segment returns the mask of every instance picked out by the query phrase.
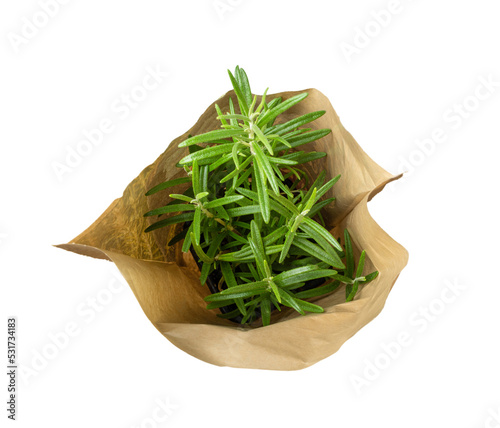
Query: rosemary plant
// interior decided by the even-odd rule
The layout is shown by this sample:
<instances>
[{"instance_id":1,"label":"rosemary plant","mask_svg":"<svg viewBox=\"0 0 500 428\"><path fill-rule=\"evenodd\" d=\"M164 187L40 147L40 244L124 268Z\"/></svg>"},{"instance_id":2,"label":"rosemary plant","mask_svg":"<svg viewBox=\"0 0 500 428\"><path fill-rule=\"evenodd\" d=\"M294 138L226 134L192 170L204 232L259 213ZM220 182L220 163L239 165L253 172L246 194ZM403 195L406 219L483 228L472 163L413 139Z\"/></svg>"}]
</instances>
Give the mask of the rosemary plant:
<instances>
[{"instance_id":1,"label":"rosemary plant","mask_svg":"<svg viewBox=\"0 0 500 428\"><path fill-rule=\"evenodd\" d=\"M276 124L278 116L304 99L309 94L303 93L284 100L279 97L268 100L265 91L259 103L257 97L252 95L247 75L243 69L236 67L235 73L228 72L237 100L237 106L229 99L229 112L224 113L215 105L222 128L187 138L178 147L189 147L189 153L177 166L185 169L187 177L161 183L148 191L146 196L186 182L191 184L183 194L170 194L173 202L148 212L144 216L159 216L158 220L147 228L146 232L180 223L185 227L170 241L169 246L182 241L182 251L194 253L201 272L200 283L216 282L212 294L205 298L209 309L221 309L219 316L246 324L261 318L264 326L269 325L272 311L286 305L303 315L307 312L323 312L323 308L306 300L331 293L342 283L346 284L346 301L353 300L360 284L373 280L379 272L363 276L365 254L363 250L356 266L350 237L346 229L344 235L344 248L322 225L321 209L333 202L335 198L321 199L341 177L337 176L326 182L324 171L308 186L309 178L299 166L327 155L320 152L308 152L295 149L328 135L330 129L313 130L304 126L322 116L326 111L311 112L283 123Z\"/></svg>"}]
</instances>

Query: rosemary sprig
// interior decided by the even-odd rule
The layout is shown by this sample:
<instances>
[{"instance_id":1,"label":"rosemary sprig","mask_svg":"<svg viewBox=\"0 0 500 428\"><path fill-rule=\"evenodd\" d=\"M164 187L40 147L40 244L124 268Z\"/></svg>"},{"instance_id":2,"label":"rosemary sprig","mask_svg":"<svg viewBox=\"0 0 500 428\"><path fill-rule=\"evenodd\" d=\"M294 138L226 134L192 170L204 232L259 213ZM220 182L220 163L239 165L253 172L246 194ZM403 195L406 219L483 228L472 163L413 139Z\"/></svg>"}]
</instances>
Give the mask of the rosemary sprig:
<instances>
[{"instance_id":1,"label":"rosemary sprig","mask_svg":"<svg viewBox=\"0 0 500 428\"><path fill-rule=\"evenodd\" d=\"M346 285L346 301L352 301L361 286L376 278L378 271L363 276L366 253L362 252L357 265L354 259L353 247L349 233L345 230L343 247L320 222L321 209L334 201L334 197L324 198L341 176L334 177L326 183L326 173L321 173L307 189L307 175L296 166L324 157L325 153L300 151L295 149L325 136L332 130L303 128L323 115L325 111L311 112L283 123L275 124L280 115L307 97L306 92L284 100L280 98L269 99L266 90L260 101L252 94L247 74L237 66L234 74L228 71L237 99L237 107L230 98L228 113L215 106L222 128L199 135L191 136L178 146L189 148L189 154L179 161L178 166L185 169L189 176L158 184L147 192L147 196L188 182L191 186L182 194L169 194L173 201L166 205L147 212L144 216L158 216L158 220L147 228L146 232L184 222L184 229L170 241L170 245L183 241L183 251L193 251L200 266L202 284L212 277L217 278L218 291L206 297L208 308L225 310L220 316L248 324L261 317L264 326L270 325L273 308L279 310L284 306L292 308L303 315L307 312L323 312L323 308L304 299L314 298L333 292L342 283Z\"/></svg>"}]
</instances>

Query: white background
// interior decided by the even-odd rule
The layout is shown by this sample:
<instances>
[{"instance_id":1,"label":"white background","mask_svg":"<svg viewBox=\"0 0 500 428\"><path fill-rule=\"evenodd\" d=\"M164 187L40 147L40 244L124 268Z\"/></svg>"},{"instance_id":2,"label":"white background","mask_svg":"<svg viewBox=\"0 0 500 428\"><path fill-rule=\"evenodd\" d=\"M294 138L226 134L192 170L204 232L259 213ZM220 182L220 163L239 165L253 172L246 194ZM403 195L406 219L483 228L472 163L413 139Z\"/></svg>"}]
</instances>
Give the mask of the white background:
<instances>
[{"instance_id":1,"label":"white background","mask_svg":"<svg viewBox=\"0 0 500 428\"><path fill-rule=\"evenodd\" d=\"M457 1L447 0L356 1L307 1L222 0L217 11L212 0L185 1L69 0L49 17L36 0L16 0L1 2L0 133L1 214L0 221L2 365L6 366L6 318L12 314L18 318L19 363L30 370L19 378L17 427L80 427L303 426L468 427L500 427L500 383L498 245L498 181L500 89L500 6L496 0ZM409 171L405 178L375 197L369 208L378 223L410 252L410 262L398 280L381 315L352 338L336 354L307 369L295 372L258 371L215 367L192 358L169 343L147 320L129 288L116 279L117 269L111 264L55 249L50 245L66 242L86 228L146 165L150 164L174 138L186 131L212 101L231 88L225 70L238 64L246 69L255 92L318 88L329 97L344 124L371 157L390 172ZM58 176L54 170L55 162L64 163L68 152L105 118L110 118L115 128L70 171ZM170 73L128 114L115 112L121 96L137 89L151 67ZM7 376L1 376L2 410L6 407ZM438 127L444 137L439 144L428 141ZM393 344L404 331L409 338L404 347ZM92 310L89 298L109 299ZM439 296L453 283L457 293L445 292L446 303ZM66 328L75 329L67 341L61 339ZM159 404L171 408L167 417Z\"/></svg>"}]
</instances>

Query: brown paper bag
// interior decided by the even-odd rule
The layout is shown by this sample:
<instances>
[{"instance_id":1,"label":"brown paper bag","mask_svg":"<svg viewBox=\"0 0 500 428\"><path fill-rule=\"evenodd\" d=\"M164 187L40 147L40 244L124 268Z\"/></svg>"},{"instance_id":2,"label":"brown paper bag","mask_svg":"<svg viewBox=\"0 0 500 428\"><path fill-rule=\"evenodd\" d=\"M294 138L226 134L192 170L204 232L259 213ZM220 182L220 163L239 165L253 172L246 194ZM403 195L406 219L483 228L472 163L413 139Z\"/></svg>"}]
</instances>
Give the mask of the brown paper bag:
<instances>
[{"instance_id":1,"label":"brown paper bag","mask_svg":"<svg viewBox=\"0 0 500 428\"><path fill-rule=\"evenodd\" d=\"M186 175L183 170L174 166L188 152L176 146L190 134L195 135L220 127L213 103L190 130L172 142L164 153L151 165L146 168L90 227L69 243L57 246L79 254L110 260L115 263L129 284L147 317L162 334L176 346L199 359L219 366L281 370L295 370L307 367L335 353L343 343L379 314L393 285L408 259L407 251L392 239L377 225L368 212L367 202L389 182L398 178L391 175L369 158L343 126L327 98L317 90L311 88L306 99L282 115L284 120L317 110L327 110L326 114L311 124L315 128L331 128L332 133L318 141L307 145L306 150L326 151L327 157L314 161L308 168L307 173L313 178L319 171L326 170L328 180L340 173L342 177L326 197L336 196L336 203L322 211L325 221L335 238L343 235L343 229L347 227L351 235L356 255L364 248L367 254L365 272L380 271L378 278L361 288L353 302L345 303L345 287L341 287L331 294L314 301L325 308L325 313L302 316L293 310L284 310L273 318L273 323L266 327L243 327L216 316L217 310L207 310L203 299L210 291L199 282L199 272L191 256L180 251L181 243L167 249L166 244L176 232L176 225L147 234L142 231L154 220L142 217L145 212L169 202L168 193L183 193L183 185L147 198L144 193L157 183ZM229 111L228 99L235 96L232 90L216 102L223 111ZM268 99L280 96L286 99L300 92L286 92L272 95Z\"/></svg>"}]
</instances>

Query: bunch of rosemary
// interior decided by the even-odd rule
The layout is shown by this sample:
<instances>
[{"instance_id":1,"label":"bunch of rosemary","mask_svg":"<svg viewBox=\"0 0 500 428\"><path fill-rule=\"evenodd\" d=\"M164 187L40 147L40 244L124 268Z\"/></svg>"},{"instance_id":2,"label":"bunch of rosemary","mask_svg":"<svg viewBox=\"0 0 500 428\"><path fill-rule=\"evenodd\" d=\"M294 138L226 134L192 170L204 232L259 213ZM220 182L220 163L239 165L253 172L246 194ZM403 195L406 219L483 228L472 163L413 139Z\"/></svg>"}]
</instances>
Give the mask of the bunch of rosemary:
<instances>
[{"instance_id":1,"label":"bunch of rosemary","mask_svg":"<svg viewBox=\"0 0 500 428\"><path fill-rule=\"evenodd\" d=\"M192 184L183 194L170 194L173 202L148 212L144 216L160 216L159 220L147 228L146 232L184 222L184 229L170 241L169 246L183 240L182 251L193 251L201 270L200 281L216 283L206 300L208 309L220 308L223 313L218 315L245 324L261 318L264 326L269 325L272 311L286 305L303 315L307 312L323 312L323 308L306 300L332 292L342 283L346 284L346 302L353 299L360 284L373 280L379 272L363 276L365 252L362 252L356 268L349 234L346 229L344 235L345 249L315 218L322 222L321 209L332 202L336 198L321 199L341 177L335 177L325 183L326 174L322 172L309 187L307 174L297 166L325 157L325 153L300 151L295 149L325 136L332 131L328 129L313 130L304 126L322 116L326 111L311 112L283 123L275 124L278 116L308 96L306 92L284 100L278 97L271 100L266 99L267 89L257 105L257 96L252 96L248 79L244 70L237 66L234 75L228 71L238 102L238 108L229 100L230 111L226 114L215 105L222 128L188 138L178 147L189 147L189 154L180 161L178 166L184 168L188 176L162 183L149 190L147 196L183 183Z\"/></svg>"}]
</instances>

